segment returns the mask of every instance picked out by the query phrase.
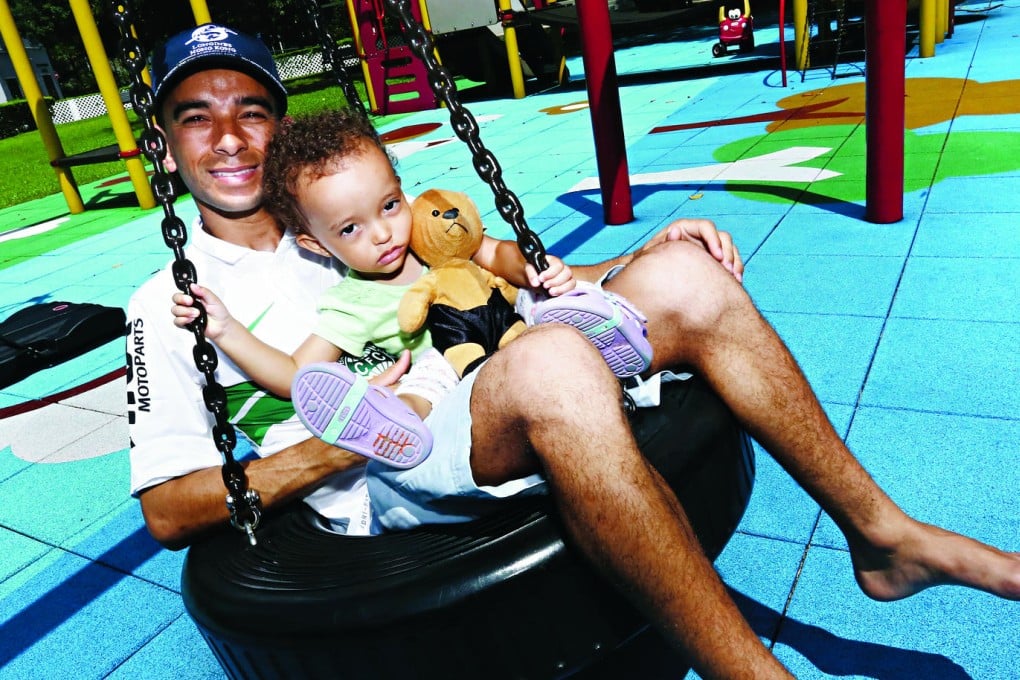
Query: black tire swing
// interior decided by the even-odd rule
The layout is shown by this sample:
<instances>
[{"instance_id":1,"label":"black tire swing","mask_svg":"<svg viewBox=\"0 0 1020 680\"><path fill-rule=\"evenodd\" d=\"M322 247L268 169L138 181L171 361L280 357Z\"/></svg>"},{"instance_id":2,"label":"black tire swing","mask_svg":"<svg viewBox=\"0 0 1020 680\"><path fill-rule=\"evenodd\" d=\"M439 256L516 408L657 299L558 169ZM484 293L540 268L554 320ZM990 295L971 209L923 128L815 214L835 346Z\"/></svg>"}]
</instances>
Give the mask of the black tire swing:
<instances>
[{"instance_id":1,"label":"black tire swing","mask_svg":"<svg viewBox=\"0 0 1020 680\"><path fill-rule=\"evenodd\" d=\"M488 517L464 524L438 525L367 538L339 536L318 529L312 512L301 503L263 521L255 548L239 533L227 529L189 548L181 584L185 606L230 678L339 678L467 680L562 678L593 664L648 627L646 621L566 543L548 498L530 498L509 504ZM701 380L666 385L661 407L638 410L631 422L641 448L677 493L707 554L714 560L732 535L750 497L754 475L752 449L726 408Z\"/></svg>"},{"instance_id":2,"label":"black tire swing","mask_svg":"<svg viewBox=\"0 0 1020 680\"><path fill-rule=\"evenodd\" d=\"M637 611L566 543L548 497L512 500L491 516L463 524L432 526L374 537L348 537L322 531L313 512L300 502L261 517L257 494L248 489L243 470L233 457L234 433L225 420L215 377L216 355L203 334L204 311L194 329L196 366L206 375L205 402L217 421L212 435L224 458L223 474L235 532L226 527L190 547L182 574L182 596L187 610L228 676L238 678L504 679L566 677L588 666L648 627ZM755 478L751 443L728 409L701 379L664 384L660 407L635 410L630 420L641 450L677 493L708 556L714 559L729 540L746 507ZM388 0L412 35L410 44L429 69L433 87L448 106L455 131L471 148L476 169L493 189L501 215L514 227L522 253L538 266L544 263L544 248L524 223L521 205L503 184L495 158L479 142L475 120L458 102L449 74L436 63L427 33L412 20L406 0ZM131 31L131 14L124 1L111 0L110 7L121 36L120 53L133 75L131 99L146 129L141 142L155 169L152 188L166 215L162 225L165 240L175 253L174 280L182 288L195 279L194 267L183 257L184 225L173 213L174 187L164 167L165 141L151 123L153 94L142 78L143 51Z\"/></svg>"}]
</instances>

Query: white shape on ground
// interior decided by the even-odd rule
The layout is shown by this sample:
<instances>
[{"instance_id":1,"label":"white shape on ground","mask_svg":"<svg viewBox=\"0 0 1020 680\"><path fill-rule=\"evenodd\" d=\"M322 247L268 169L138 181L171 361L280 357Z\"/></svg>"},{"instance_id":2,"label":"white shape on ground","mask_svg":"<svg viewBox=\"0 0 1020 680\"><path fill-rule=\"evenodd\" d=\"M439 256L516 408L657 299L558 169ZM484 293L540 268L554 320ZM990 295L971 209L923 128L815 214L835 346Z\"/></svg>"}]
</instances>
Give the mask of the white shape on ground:
<instances>
[{"instance_id":1,"label":"white shape on ground","mask_svg":"<svg viewBox=\"0 0 1020 680\"><path fill-rule=\"evenodd\" d=\"M690 182L733 181L780 182L813 182L840 176L838 172L818 168L790 166L818 157L832 149L825 147L793 147L786 149L729 163L724 163L666 171L631 175L630 186ZM600 185L597 177L584 179L573 186L570 192L598 189Z\"/></svg>"},{"instance_id":2,"label":"white shape on ground","mask_svg":"<svg viewBox=\"0 0 1020 680\"><path fill-rule=\"evenodd\" d=\"M21 228L0 235L0 243L33 236L50 231L56 228L61 224L68 221L71 217L66 216L42 223Z\"/></svg>"}]
</instances>

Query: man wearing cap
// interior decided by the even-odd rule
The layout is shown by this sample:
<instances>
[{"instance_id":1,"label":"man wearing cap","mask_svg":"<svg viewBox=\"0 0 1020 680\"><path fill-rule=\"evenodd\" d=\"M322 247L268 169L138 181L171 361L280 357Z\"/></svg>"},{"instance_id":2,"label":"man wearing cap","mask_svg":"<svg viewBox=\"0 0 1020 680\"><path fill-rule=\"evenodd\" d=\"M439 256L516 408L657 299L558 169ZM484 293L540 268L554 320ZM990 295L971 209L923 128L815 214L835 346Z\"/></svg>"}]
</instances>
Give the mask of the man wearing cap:
<instances>
[{"instance_id":1,"label":"man wearing cap","mask_svg":"<svg viewBox=\"0 0 1020 680\"><path fill-rule=\"evenodd\" d=\"M194 263L201 282L220 292L233 314L265 342L289 352L296 348L314 325L317 295L340 280L342 274L331 259L319 257L297 246L292 233L284 231L261 205L261 169L266 147L287 108L287 96L270 53L259 40L225 27L207 24L173 37L153 55L152 63L157 119L168 140L167 170L178 172L200 212L190 231L187 257ZM186 544L195 532L225 519L224 485L217 469L222 459L210 435L210 417L203 401L200 375L193 364L193 337L170 324L168 303L175 288L169 266L138 289L129 303L128 398L133 494L139 496L152 534L173 548ZM230 420L264 459L247 465L250 481L268 506L305 494L309 504L333 520L336 530L367 534L370 520L361 461L312 438L296 417L291 403L260 390L228 359L221 355L216 377L226 390ZM263 475L285 483L261 482Z\"/></svg>"},{"instance_id":2,"label":"man wearing cap","mask_svg":"<svg viewBox=\"0 0 1020 680\"><path fill-rule=\"evenodd\" d=\"M703 677L789 677L742 617L698 545L680 505L637 450L619 400L619 383L587 340L568 326L552 324L535 327L499 352L436 406L445 425L433 428L433 453L451 461L449 474L472 486L478 513L498 505L491 499L545 479L571 539L596 567L609 575L684 653ZM691 366L707 379L747 428L828 512L847 535L857 581L869 597L898 600L937 583L965 585L1020 600L1020 557L917 522L906 515L884 494L843 445L787 349L757 312L739 282L742 265L729 237L704 220L680 220L658 234L639 251L596 266L572 268L577 278L595 280L613 265L625 265L605 286L636 303L649 317L649 338L655 349L652 372L679 365ZM314 300L342 274L296 246L292 234L274 221L261 204L261 169L266 146L286 108L286 96L268 51L256 40L220 26L205 25L171 38L152 63L156 101L168 144L167 168L178 171L199 209L187 253L203 282L218 291L236 318L267 343L289 352L306 336L314 323ZM167 547L181 548L207 529L227 522L219 463L202 397L202 377L193 364L191 335L173 326L167 304L174 289L169 268L142 286L130 300L128 348L132 483L151 533ZM311 438L295 420L292 405L264 393L222 357L216 378L226 387L231 421L251 440L260 456L246 463L247 478L267 508L302 497L339 531L366 533L371 527L360 458Z\"/></svg>"}]
</instances>

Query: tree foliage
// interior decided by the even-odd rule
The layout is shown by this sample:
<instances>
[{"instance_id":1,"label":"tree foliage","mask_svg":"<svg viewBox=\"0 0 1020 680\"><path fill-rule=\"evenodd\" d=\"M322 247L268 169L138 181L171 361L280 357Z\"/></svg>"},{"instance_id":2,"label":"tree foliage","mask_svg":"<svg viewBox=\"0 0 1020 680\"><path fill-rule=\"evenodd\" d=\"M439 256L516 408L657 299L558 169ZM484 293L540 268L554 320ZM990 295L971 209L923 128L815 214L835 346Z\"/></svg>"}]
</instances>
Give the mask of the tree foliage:
<instances>
[{"instance_id":1,"label":"tree foliage","mask_svg":"<svg viewBox=\"0 0 1020 680\"><path fill-rule=\"evenodd\" d=\"M10 6L21 36L46 48L65 96L96 92L95 80L68 0L10 0ZM319 41L306 10L307 0L207 0L210 16L216 21L260 37L276 52L312 45L318 45ZM190 4L184 0L127 0L133 12L135 29L144 46L150 48L170 36L195 24ZM117 63L117 35L109 15L109 0L89 0L107 53L122 84L127 84ZM343 4L322 2L323 23L336 38L350 35L351 31Z\"/></svg>"}]
</instances>

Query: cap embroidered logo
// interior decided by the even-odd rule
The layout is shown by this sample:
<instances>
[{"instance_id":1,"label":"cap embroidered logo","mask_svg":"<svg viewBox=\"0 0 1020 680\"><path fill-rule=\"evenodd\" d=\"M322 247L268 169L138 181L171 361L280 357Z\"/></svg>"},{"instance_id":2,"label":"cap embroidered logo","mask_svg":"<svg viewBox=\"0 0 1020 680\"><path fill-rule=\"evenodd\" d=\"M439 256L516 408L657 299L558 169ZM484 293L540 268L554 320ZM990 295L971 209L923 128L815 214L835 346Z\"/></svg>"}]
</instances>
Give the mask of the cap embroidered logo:
<instances>
[{"instance_id":1,"label":"cap embroidered logo","mask_svg":"<svg viewBox=\"0 0 1020 680\"><path fill-rule=\"evenodd\" d=\"M153 54L152 62L153 88L157 104L182 79L202 68L224 68L238 70L248 74L266 86L275 99L281 116L287 111L287 96L271 53L261 40L217 24L205 24L173 36Z\"/></svg>"},{"instance_id":2,"label":"cap embroidered logo","mask_svg":"<svg viewBox=\"0 0 1020 680\"><path fill-rule=\"evenodd\" d=\"M209 24L198 27L191 34L191 39L184 44L217 42L227 40L230 35L238 35L235 31L216 25Z\"/></svg>"}]
</instances>

